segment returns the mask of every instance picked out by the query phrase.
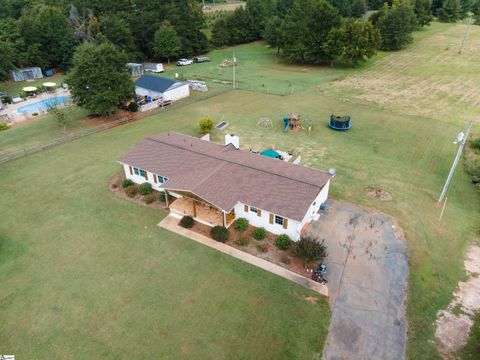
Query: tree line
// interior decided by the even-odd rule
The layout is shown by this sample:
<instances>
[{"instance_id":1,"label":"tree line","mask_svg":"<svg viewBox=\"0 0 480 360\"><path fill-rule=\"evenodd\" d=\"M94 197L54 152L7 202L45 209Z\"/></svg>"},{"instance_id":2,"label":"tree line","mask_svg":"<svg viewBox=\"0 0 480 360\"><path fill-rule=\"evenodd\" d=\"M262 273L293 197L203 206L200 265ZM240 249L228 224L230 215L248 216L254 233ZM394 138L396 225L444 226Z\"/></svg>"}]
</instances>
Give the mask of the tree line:
<instances>
[{"instance_id":1,"label":"tree line","mask_svg":"<svg viewBox=\"0 0 480 360\"><path fill-rule=\"evenodd\" d=\"M220 15L212 25L212 43L217 47L233 45L263 39L276 49L279 54L291 62L308 63L316 63L331 62L338 60L354 66L375 54L376 49L389 50L397 50L403 48L413 40L412 32L420 27L429 25L435 16L441 21L454 22L467 16L471 10L480 23L480 0L390 0L378 0L248 0L245 8L238 8L233 12Z\"/></svg>"},{"instance_id":2,"label":"tree line","mask_svg":"<svg viewBox=\"0 0 480 360\"><path fill-rule=\"evenodd\" d=\"M84 42L112 43L126 54L129 61L163 60L203 53L213 47L220 47L264 39L289 61L317 63L340 60L355 65L374 54L376 49L393 50L400 49L413 40L411 34L417 27L428 25L434 16L444 22L454 22L473 12L476 22L480 24L480 0L372 0L247 0L246 6L237 8L234 12L216 14L207 19L201 10L201 0L3 0L0 4L0 79L7 79L10 69L28 66L52 67L68 70L71 65L75 49ZM211 29L211 40L205 35Z\"/></svg>"},{"instance_id":3,"label":"tree line","mask_svg":"<svg viewBox=\"0 0 480 360\"><path fill-rule=\"evenodd\" d=\"M186 57L209 50L209 42L204 31L206 25L200 2L193 0L151 0L147 1L129 0L1 0L0 7L0 80L8 78L8 71L16 67L34 66L58 68L68 70L71 66L74 52L77 47L85 42L102 43L110 43L116 46L126 54L129 61L161 60L179 56Z\"/></svg>"}]
</instances>

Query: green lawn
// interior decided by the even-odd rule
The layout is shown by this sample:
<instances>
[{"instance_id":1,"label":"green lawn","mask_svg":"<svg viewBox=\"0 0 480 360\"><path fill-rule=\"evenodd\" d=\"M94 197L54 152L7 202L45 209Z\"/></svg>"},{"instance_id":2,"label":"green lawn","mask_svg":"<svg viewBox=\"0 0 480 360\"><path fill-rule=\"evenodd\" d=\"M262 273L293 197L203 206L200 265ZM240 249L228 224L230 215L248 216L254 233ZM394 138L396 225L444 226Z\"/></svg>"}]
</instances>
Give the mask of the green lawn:
<instances>
[{"instance_id":1,"label":"green lawn","mask_svg":"<svg viewBox=\"0 0 480 360\"><path fill-rule=\"evenodd\" d=\"M136 358L242 359L301 359L318 357L321 353L331 315L324 297L316 304L310 304L305 298L316 294L292 283L157 227L164 213L144 208L116 198L107 189L107 181L121 169L115 161L142 136L172 128L171 118L152 118L76 141L3 165L0 169L2 184L0 199L2 206L0 276L3 291L0 299L0 349L21 358L53 359L130 358L134 353ZM186 116L175 127L193 130L195 122Z\"/></svg>"},{"instance_id":2,"label":"green lawn","mask_svg":"<svg viewBox=\"0 0 480 360\"><path fill-rule=\"evenodd\" d=\"M460 358L463 360L474 360L480 358L480 313L478 313L475 319L475 323L472 328L469 340L467 344L460 352Z\"/></svg>"},{"instance_id":3,"label":"green lawn","mask_svg":"<svg viewBox=\"0 0 480 360\"><path fill-rule=\"evenodd\" d=\"M24 87L30 86L34 86L40 89L42 88L42 84L46 82L54 82L58 84L56 85L60 85L64 80L65 75L61 74L57 74L51 77L45 77L41 79L30 81L24 81L18 82L10 81L0 82L0 92L4 92L11 96L16 96L21 92Z\"/></svg>"},{"instance_id":4,"label":"green lawn","mask_svg":"<svg viewBox=\"0 0 480 360\"><path fill-rule=\"evenodd\" d=\"M438 359L433 340L433 325L437 312L448 304L458 281L464 278L463 257L465 248L478 231L479 196L460 167L452 183L442 223L438 221L440 210L436 201L456 151L451 139L465 126L463 118L435 118L401 114L400 108L384 109L379 102L364 102L345 84L345 97L325 88L349 77L384 70L385 53L359 70L286 66L274 58L274 53L259 43L234 48L240 61L250 62L251 70L240 70L257 91L229 91L210 98L199 95L166 111L132 124L87 137L1 166L2 186L0 201L2 206L0 280L4 285L0 305L0 348L24 358L56 358L125 357L130 356L164 358L236 358L305 359L319 357L329 320L329 312L324 300L315 306L305 301L307 290L155 227L164 214L119 200L107 191L107 181L120 169L116 160L145 135L167 130L196 134L198 118L206 115L232 124L227 131L239 134L243 148L265 149L271 145L301 154L304 164L324 169L333 167L338 170L331 189L332 196L376 208L395 217L402 226L408 242L410 271L408 313L408 359ZM435 25L416 35L423 45L388 55L404 57L405 52L420 58L433 51L426 38L457 34L462 25ZM315 126L312 134L282 132L282 115L294 111L299 112ZM203 67L205 76L228 78L228 70L218 70L213 64L233 51L228 49L211 53L212 63L182 68L185 72ZM353 128L346 133L334 132L325 126L331 112L353 115ZM367 197L364 188L370 185L380 186L392 194L393 201L384 202ZM287 81L294 87L293 95L283 96L268 94L263 84L281 94ZM257 127L257 120L269 117L275 125L269 129ZM446 105L433 96L432 107ZM413 70L407 67L405 78ZM221 142L221 133L214 136Z\"/></svg>"}]
</instances>

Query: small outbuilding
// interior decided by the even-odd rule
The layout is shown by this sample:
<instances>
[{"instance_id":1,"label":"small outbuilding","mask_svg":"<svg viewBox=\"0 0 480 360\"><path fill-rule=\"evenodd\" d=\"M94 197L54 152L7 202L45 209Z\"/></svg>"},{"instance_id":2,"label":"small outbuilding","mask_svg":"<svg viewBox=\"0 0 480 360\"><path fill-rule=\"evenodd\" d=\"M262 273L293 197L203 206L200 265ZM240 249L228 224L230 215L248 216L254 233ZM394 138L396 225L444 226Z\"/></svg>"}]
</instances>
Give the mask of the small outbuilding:
<instances>
[{"instance_id":1,"label":"small outbuilding","mask_svg":"<svg viewBox=\"0 0 480 360\"><path fill-rule=\"evenodd\" d=\"M136 77L138 77L144 74L144 69L142 64L136 63L127 63L126 65L130 72L131 76Z\"/></svg>"},{"instance_id":2,"label":"small outbuilding","mask_svg":"<svg viewBox=\"0 0 480 360\"><path fill-rule=\"evenodd\" d=\"M135 81L135 91L137 96L145 97L149 97L152 99L161 99L164 101L175 101L189 96L189 84L186 82L181 82L158 76L145 74Z\"/></svg>"},{"instance_id":3,"label":"small outbuilding","mask_svg":"<svg viewBox=\"0 0 480 360\"><path fill-rule=\"evenodd\" d=\"M20 81L39 79L43 78L43 75L40 67L29 67L31 68L26 68L15 70L10 71L10 75L12 80L17 82Z\"/></svg>"}]
</instances>

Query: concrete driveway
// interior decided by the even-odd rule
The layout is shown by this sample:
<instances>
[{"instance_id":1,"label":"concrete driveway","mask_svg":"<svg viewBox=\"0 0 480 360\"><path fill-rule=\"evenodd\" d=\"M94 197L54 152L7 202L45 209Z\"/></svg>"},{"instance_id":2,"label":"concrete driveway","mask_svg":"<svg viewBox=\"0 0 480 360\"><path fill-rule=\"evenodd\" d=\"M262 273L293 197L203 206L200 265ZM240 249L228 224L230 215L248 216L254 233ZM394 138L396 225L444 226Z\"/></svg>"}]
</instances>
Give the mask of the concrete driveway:
<instances>
[{"instance_id":1,"label":"concrete driveway","mask_svg":"<svg viewBox=\"0 0 480 360\"><path fill-rule=\"evenodd\" d=\"M396 360L404 359L406 336L406 302L408 270L406 245L400 230L388 216L345 202L329 201L327 211L321 213L320 219L309 226L307 233L325 241L328 247L328 256L325 262L328 270L326 275L330 294L330 304L332 311L332 319L323 356L327 360L341 359Z\"/></svg>"}]
</instances>

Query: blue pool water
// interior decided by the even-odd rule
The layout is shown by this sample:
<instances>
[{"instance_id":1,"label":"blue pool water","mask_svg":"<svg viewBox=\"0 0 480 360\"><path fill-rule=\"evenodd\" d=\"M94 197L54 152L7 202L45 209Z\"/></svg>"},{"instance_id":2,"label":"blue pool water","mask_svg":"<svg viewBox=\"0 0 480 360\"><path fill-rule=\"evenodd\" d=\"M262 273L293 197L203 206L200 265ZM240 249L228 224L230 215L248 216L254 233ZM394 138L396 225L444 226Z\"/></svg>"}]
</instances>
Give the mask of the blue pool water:
<instances>
[{"instance_id":1,"label":"blue pool water","mask_svg":"<svg viewBox=\"0 0 480 360\"><path fill-rule=\"evenodd\" d=\"M70 96L56 96L36 102L20 107L15 110L19 113L30 113L28 114L39 113L45 111L54 106L58 106L63 105L70 100Z\"/></svg>"}]
</instances>

